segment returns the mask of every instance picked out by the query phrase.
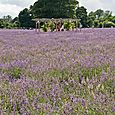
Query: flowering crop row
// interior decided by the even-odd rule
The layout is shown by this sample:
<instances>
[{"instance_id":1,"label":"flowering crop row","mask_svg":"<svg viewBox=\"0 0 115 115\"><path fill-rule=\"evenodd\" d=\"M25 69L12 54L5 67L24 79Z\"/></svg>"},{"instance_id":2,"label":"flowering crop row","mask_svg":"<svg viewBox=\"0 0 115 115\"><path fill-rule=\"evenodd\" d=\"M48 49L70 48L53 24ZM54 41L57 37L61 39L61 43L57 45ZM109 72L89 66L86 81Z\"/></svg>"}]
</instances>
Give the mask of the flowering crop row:
<instances>
[{"instance_id":1,"label":"flowering crop row","mask_svg":"<svg viewBox=\"0 0 115 115\"><path fill-rule=\"evenodd\" d=\"M65 32L57 32L37 33L32 30L0 30L0 114L9 115L13 115L17 114L22 115L84 115L113 115L115 111L115 105L114 101L115 97L115 29L84 29L80 32L71 31Z\"/></svg>"}]
</instances>

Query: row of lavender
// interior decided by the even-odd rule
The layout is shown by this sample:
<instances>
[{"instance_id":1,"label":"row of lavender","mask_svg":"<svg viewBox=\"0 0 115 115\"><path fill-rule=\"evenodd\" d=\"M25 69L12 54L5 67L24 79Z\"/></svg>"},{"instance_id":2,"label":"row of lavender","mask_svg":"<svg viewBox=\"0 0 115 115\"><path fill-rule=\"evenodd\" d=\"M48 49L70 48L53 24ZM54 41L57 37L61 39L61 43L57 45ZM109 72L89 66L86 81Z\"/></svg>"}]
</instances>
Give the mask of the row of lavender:
<instances>
[{"instance_id":1,"label":"row of lavender","mask_svg":"<svg viewBox=\"0 0 115 115\"><path fill-rule=\"evenodd\" d=\"M35 31L25 30L0 30L0 114L4 114L39 115L37 114L45 115L49 114L54 115L76 115L76 114L80 115L84 114L93 115L97 114L101 115L106 114L110 115L114 114L115 110L115 105L114 101L115 95L115 77L115 29L84 29L81 31L58 32L36 33Z\"/></svg>"}]
</instances>

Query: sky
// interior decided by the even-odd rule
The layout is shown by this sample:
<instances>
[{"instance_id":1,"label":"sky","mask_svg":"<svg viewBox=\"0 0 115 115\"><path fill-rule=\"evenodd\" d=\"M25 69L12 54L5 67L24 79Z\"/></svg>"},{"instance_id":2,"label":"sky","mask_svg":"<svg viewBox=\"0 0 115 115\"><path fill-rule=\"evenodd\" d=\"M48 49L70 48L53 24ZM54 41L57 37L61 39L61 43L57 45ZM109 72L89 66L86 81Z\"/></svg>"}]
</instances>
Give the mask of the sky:
<instances>
[{"instance_id":1,"label":"sky","mask_svg":"<svg viewBox=\"0 0 115 115\"><path fill-rule=\"evenodd\" d=\"M14 19L14 17L18 16L19 12L23 10L25 8L29 8L29 6L34 4L35 1L38 1L36 0L0 0L0 18L4 16L5 15L11 15ZM104 10L108 10L112 11L115 16L115 0L78 0L80 4L81 7L82 5L86 7L88 10L88 12L93 11L91 10L95 11L95 10L100 8Z\"/></svg>"}]
</instances>

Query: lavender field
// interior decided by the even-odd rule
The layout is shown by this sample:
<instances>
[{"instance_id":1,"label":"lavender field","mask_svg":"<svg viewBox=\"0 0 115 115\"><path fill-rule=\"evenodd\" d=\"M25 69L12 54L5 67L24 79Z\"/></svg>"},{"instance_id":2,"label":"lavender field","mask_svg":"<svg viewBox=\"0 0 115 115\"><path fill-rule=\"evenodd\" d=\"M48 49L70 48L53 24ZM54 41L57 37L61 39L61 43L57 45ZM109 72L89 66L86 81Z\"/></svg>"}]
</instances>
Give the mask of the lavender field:
<instances>
[{"instance_id":1,"label":"lavender field","mask_svg":"<svg viewBox=\"0 0 115 115\"><path fill-rule=\"evenodd\" d=\"M0 115L114 115L115 113L115 29L84 29L80 32L71 31L65 32L57 32L37 33L32 30L0 30Z\"/></svg>"}]
</instances>

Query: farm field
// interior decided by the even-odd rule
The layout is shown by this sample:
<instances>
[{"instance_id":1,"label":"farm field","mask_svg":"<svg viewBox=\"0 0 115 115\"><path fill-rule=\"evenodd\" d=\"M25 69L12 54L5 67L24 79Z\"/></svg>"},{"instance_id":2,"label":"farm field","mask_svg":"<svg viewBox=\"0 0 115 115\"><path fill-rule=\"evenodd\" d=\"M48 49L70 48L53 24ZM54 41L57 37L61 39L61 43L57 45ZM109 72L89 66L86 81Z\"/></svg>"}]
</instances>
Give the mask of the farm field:
<instances>
[{"instance_id":1,"label":"farm field","mask_svg":"<svg viewBox=\"0 0 115 115\"><path fill-rule=\"evenodd\" d=\"M80 32L71 31L65 32L51 32L43 33L45 32L37 33L32 30L0 30L0 115L113 115L115 112L115 29L84 29Z\"/></svg>"}]
</instances>

